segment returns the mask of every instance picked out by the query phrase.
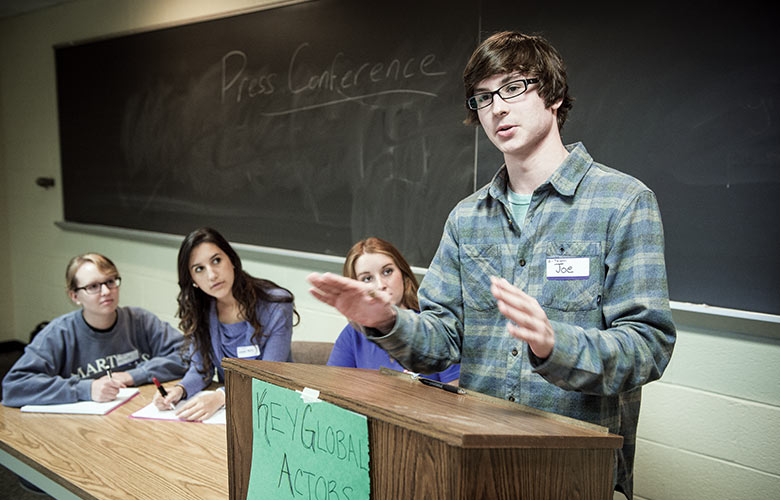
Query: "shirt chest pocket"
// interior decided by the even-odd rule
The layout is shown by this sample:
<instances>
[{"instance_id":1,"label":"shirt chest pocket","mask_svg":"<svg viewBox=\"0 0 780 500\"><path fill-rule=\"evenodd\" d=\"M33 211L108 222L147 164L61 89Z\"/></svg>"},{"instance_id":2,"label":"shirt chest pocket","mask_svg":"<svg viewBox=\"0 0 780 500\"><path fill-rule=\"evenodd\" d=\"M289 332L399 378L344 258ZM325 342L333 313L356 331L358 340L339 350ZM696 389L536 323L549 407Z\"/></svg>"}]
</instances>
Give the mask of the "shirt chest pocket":
<instances>
[{"instance_id":1,"label":"shirt chest pocket","mask_svg":"<svg viewBox=\"0 0 780 500\"><path fill-rule=\"evenodd\" d=\"M603 242L595 241L558 241L556 242L546 242L542 250L545 257L545 261L542 267L544 274L542 291L540 303L543 307L563 311L584 311L596 309L600 304L604 275L604 260L602 254Z\"/></svg>"},{"instance_id":2,"label":"shirt chest pocket","mask_svg":"<svg viewBox=\"0 0 780 500\"><path fill-rule=\"evenodd\" d=\"M490 291L490 276L502 276L502 266L499 251L495 245L477 244L462 244L461 249L461 286L464 305L470 309L484 311L496 307L496 302Z\"/></svg>"}]
</instances>

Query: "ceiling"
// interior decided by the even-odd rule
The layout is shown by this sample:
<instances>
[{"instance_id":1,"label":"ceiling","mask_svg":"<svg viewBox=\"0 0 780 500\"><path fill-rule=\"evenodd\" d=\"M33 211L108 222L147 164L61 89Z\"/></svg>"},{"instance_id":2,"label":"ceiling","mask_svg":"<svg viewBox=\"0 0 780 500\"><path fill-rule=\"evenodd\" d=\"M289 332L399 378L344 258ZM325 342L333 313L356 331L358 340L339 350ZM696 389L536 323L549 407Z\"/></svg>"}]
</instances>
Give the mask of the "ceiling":
<instances>
[{"instance_id":1,"label":"ceiling","mask_svg":"<svg viewBox=\"0 0 780 500\"><path fill-rule=\"evenodd\" d=\"M74 0L0 0L0 18L8 18L42 9L59 4L68 2Z\"/></svg>"}]
</instances>

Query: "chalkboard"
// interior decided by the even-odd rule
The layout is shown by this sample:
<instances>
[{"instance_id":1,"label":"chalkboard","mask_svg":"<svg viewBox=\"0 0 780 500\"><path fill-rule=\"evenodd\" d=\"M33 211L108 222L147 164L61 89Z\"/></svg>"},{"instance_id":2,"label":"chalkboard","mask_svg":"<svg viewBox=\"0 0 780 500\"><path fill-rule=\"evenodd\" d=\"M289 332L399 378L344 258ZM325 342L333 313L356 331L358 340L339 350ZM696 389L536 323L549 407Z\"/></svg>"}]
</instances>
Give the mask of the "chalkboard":
<instances>
[{"instance_id":1,"label":"chalkboard","mask_svg":"<svg viewBox=\"0 0 780 500\"><path fill-rule=\"evenodd\" d=\"M235 242L332 255L344 255L354 242L369 235L380 236L396 244L412 265L427 266L437 247L446 216L457 202L475 189L474 130L462 124L465 114L461 77L464 62L478 41L478 3L396 1L380 5L359 0L319 0L55 48L65 214L66 221L184 234L201 225L212 225Z\"/></svg>"},{"instance_id":2,"label":"chalkboard","mask_svg":"<svg viewBox=\"0 0 780 500\"><path fill-rule=\"evenodd\" d=\"M780 223L780 113L776 102L780 92L780 41L771 20L744 1L721 10L690 4L645 3L607 12L584 2L533 3L490 0L463 2L393 2L380 5L352 0L319 0L214 20L56 48L65 220L182 234L204 223L220 228L232 241L340 256L359 238L374 234L395 242L414 266L427 266L438 244L446 215L459 199L490 180L503 159L483 134L463 125L462 68L479 39L497 30L512 29L544 35L560 50L567 64L575 105L563 130L565 143L582 141L597 161L638 177L657 194L664 222L671 299L780 315Z\"/></svg>"},{"instance_id":3,"label":"chalkboard","mask_svg":"<svg viewBox=\"0 0 780 500\"><path fill-rule=\"evenodd\" d=\"M727 9L712 8L714 4L646 2L613 10L599 9L586 2L559 2L552 8L540 2L511 3L487 0L482 5L482 34L510 28L542 35L549 39L566 60L571 91L576 101L562 132L566 143L582 141L595 160L639 178L656 193L662 213L666 240L666 259L671 299L679 301L780 315L780 145L780 38L773 16L764 15L749 2L731 3ZM479 144L479 182L487 182L502 160L484 137Z\"/></svg>"}]
</instances>

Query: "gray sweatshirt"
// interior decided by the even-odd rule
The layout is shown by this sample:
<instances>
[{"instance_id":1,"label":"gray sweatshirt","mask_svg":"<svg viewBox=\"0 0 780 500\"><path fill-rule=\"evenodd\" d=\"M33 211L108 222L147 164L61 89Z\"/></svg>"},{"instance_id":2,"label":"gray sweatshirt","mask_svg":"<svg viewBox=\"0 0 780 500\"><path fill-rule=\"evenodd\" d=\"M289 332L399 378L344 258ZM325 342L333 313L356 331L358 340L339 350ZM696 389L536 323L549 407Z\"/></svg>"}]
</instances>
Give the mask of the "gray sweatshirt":
<instances>
[{"instance_id":1,"label":"gray sweatshirt","mask_svg":"<svg viewBox=\"0 0 780 500\"><path fill-rule=\"evenodd\" d=\"M135 385L150 383L155 376L162 382L178 378L184 374L186 367L180 355L180 349L183 339L182 334L147 310L135 307L119 307L117 311L117 321L109 331L95 331L85 322L80 309L56 318L37 334L20 359L15 363L2 382L2 405L18 407L28 404L48 404L69 403L81 400L91 400L91 385L93 380L106 374L109 367L112 372L127 371L133 378Z\"/></svg>"}]
</instances>

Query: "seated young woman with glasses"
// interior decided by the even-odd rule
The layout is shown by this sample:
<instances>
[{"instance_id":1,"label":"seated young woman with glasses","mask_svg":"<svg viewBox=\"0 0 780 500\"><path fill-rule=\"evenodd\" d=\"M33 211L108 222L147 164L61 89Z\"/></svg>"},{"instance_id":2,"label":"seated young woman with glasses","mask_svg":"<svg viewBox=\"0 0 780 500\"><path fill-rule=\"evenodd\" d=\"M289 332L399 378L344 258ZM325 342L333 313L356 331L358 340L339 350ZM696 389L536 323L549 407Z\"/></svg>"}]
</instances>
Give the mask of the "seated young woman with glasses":
<instances>
[{"instance_id":1,"label":"seated young woman with glasses","mask_svg":"<svg viewBox=\"0 0 780 500\"><path fill-rule=\"evenodd\" d=\"M135 307L119 307L119 288L121 281L118 270L111 260L97 253L88 253L72 258L66 270L67 292L72 301L82 308L56 318L37 334L2 381L3 405L17 407L29 404L47 404L70 403L83 400L110 401L116 397L120 388L151 383L154 376L162 382L178 378L185 373L186 366L181 354L183 339L182 334L147 310Z\"/></svg>"}]
</instances>

